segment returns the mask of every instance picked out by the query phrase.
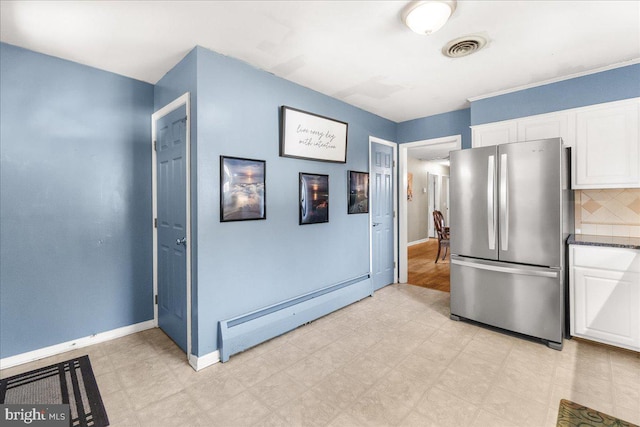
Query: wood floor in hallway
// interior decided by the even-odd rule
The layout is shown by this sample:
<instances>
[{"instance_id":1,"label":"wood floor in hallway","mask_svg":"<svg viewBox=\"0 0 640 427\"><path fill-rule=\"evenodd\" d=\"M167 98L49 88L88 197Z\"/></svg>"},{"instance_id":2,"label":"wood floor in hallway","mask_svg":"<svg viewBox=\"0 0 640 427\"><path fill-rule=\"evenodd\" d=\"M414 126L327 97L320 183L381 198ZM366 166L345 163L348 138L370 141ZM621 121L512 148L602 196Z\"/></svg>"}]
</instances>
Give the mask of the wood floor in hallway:
<instances>
[{"instance_id":1,"label":"wood floor in hallway","mask_svg":"<svg viewBox=\"0 0 640 427\"><path fill-rule=\"evenodd\" d=\"M443 261L441 252L438 263L434 263L438 248L438 243L437 239L430 239L426 242L410 246L408 247L408 283L414 285L446 292L450 292L450 277L449 252Z\"/></svg>"}]
</instances>

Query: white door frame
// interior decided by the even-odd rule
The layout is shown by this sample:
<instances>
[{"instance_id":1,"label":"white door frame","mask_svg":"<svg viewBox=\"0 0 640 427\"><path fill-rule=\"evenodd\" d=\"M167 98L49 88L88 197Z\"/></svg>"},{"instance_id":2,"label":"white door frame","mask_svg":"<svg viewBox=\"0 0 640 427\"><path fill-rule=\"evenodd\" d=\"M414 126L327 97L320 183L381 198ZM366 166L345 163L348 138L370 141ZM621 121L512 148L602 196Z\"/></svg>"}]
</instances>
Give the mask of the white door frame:
<instances>
[{"instance_id":1,"label":"white door frame","mask_svg":"<svg viewBox=\"0 0 640 427\"><path fill-rule=\"evenodd\" d=\"M158 305L154 302L158 292L158 278L157 229L154 225L157 215L157 167L156 167L157 155L154 146L156 139L156 124L159 119L165 116L174 110L184 105L186 109L186 152L185 157L186 181L186 234L188 243L186 246L186 280L187 352L186 354L189 361L192 348L191 332L192 328L191 319L192 304L191 297L191 246L192 242L191 233L191 184L190 175L191 171L190 162L191 143L190 136L190 94L187 92L156 112L152 114L152 142L151 146L152 156L152 177L153 215L152 219L153 235L153 284L154 306L154 325L158 328Z\"/></svg>"},{"instance_id":2,"label":"white door frame","mask_svg":"<svg viewBox=\"0 0 640 427\"><path fill-rule=\"evenodd\" d=\"M398 283L398 223L396 213L398 196L396 179L397 177L397 143L371 136L369 138L369 152L368 169L370 169L372 157L372 144L375 143L392 147L393 157L392 176L394 181L393 190L393 210L394 214L393 227L394 243L393 241L394 259L394 271L393 282ZM370 265L369 269L371 278L372 277L373 265L373 243L372 239L373 213L371 207L371 201L370 199L369 220L369 233Z\"/></svg>"},{"instance_id":3,"label":"white door frame","mask_svg":"<svg viewBox=\"0 0 640 427\"><path fill-rule=\"evenodd\" d=\"M435 227L433 217L434 216L429 214L435 210L440 210L439 203L435 196L441 194L438 190L440 175L435 174L427 172L427 204L428 210L424 213L428 215L427 220L428 226L427 235L427 239L437 237L435 230ZM408 227L408 218L407 220L407 229Z\"/></svg>"},{"instance_id":4,"label":"white door frame","mask_svg":"<svg viewBox=\"0 0 640 427\"><path fill-rule=\"evenodd\" d=\"M400 181L399 185L400 191L399 216L399 245L400 249L399 260L400 274L399 279L399 283L407 283L408 279L408 262L407 245L408 235L407 214L408 210L407 201L407 186L408 180L407 175L408 171L407 163L408 149L419 147L431 146L440 152L444 149L453 150L461 149L461 135L452 135L452 136L416 141L408 143L399 144L399 171Z\"/></svg>"}]
</instances>

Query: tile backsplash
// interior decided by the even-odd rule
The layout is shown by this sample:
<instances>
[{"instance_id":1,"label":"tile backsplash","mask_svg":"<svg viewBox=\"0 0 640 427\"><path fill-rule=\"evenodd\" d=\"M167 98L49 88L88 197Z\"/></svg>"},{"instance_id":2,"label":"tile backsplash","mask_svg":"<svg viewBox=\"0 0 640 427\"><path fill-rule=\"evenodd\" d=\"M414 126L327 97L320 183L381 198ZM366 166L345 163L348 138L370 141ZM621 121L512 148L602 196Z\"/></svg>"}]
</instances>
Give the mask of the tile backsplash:
<instances>
[{"instance_id":1,"label":"tile backsplash","mask_svg":"<svg viewBox=\"0 0 640 427\"><path fill-rule=\"evenodd\" d=\"M640 189L600 189L596 190L575 190L575 223L576 233L606 236L635 237L640 237Z\"/></svg>"}]
</instances>

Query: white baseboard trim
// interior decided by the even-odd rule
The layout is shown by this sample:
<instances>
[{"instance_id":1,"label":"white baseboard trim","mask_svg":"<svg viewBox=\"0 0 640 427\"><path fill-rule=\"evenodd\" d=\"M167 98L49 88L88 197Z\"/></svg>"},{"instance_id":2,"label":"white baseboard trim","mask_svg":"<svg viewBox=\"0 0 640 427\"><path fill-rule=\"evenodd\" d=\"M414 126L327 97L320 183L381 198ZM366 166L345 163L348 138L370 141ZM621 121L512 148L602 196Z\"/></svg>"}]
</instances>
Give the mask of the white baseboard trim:
<instances>
[{"instance_id":1,"label":"white baseboard trim","mask_svg":"<svg viewBox=\"0 0 640 427\"><path fill-rule=\"evenodd\" d=\"M119 338L155 327L155 320L146 321L81 338L28 352L0 359L0 369L4 369L63 353L68 351Z\"/></svg>"},{"instance_id":2,"label":"white baseboard trim","mask_svg":"<svg viewBox=\"0 0 640 427\"><path fill-rule=\"evenodd\" d=\"M189 355L189 362L192 367L195 371L198 371L214 364L220 362L220 354L219 349L215 351L199 357L194 355Z\"/></svg>"},{"instance_id":3,"label":"white baseboard trim","mask_svg":"<svg viewBox=\"0 0 640 427\"><path fill-rule=\"evenodd\" d=\"M426 239L422 239L410 242L407 243L407 246L411 246L415 245L429 241L429 238L424 238Z\"/></svg>"}]
</instances>

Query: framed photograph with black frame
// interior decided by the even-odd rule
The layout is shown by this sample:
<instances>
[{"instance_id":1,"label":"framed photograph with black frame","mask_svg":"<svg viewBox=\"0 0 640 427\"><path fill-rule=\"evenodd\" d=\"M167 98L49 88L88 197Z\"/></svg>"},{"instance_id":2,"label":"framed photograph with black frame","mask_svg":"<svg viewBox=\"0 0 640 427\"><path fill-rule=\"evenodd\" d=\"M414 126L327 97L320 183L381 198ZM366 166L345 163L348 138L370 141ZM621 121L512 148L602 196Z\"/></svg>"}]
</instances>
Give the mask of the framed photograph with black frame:
<instances>
[{"instance_id":1,"label":"framed photograph with black frame","mask_svg":"<svg viewBox=\"0 0 640 427\"><path fill-rule=\"evenodd\" d=\"M348 171L348 214L369 213L369 173L353 171Z\"/></svg>"},{"instance_id":2,"label":"framed photograph with black frame","mask_svg":"<svg viewBox=\"0 0 640 427\"><path fill-rule=\"evenodd\" d=\"M266 161L258 160L225 156L220 156L220 222L266 219Z\"/></svg>"},{"instance_id":3,"label":"framed photograph with black frame","mask_svg":"<svg viewBox=\"0 0 640 427\"><path fill-rule=\"evenodd\" d=\"M299 173L299 225L329 222L329 176L320 174L302 173Z\"/></svg>"},{"instance_id":4,"label":"framed photograph with black frame","mask_svg":"<svg viewBox=\"0 0 640 427\"><path fill-rule=\"evenodd\" d=\"M348 124L344 122L285 106L281 106L281 115L280 156L339 163L347 163L347 144Z\"/></svg>"}]
</instances>

